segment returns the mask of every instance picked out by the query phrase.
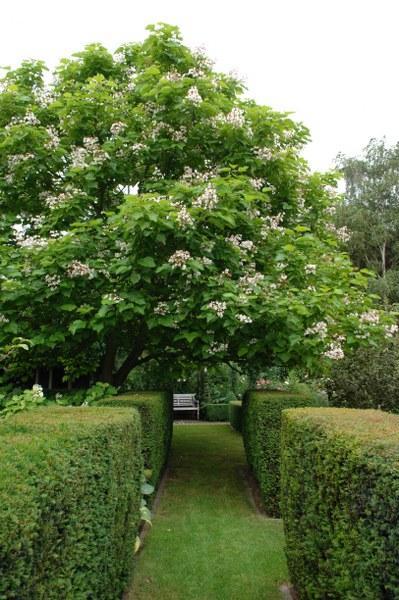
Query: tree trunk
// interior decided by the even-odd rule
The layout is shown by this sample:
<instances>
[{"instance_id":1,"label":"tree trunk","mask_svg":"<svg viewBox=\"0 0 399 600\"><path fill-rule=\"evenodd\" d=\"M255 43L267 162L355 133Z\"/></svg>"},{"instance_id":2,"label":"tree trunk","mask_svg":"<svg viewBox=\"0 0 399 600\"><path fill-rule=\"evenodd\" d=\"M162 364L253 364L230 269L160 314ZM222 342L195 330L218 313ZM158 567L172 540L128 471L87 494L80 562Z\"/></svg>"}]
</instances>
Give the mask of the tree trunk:
<instances>
[{"instance_id":1,"label":"tree trunk","mask_svg":"<svg viewBox=\"0 0 399 600\"><path fill-rule=\"evenodd\" d=\"M106 383L112 384L114 376L113 375L117 350L118 349L115 334L112 333L108 338L106 345L106 349L104 357L102 362L101 369L100 380Z\"/></svg>"},{"instance_id":2,"label":"tree trunk","mask_svg":"<svg viewBox=\"0 0 399 600\"><path fill-rule=\"evenodd\" d=\"M119 387L124 383L130 372L138 363L145 346L144 339L139 339L136 345L133 349L128 355L125 359L121 366L113 376L112 381L113 385Z\"/></svg>"}]
</instances>

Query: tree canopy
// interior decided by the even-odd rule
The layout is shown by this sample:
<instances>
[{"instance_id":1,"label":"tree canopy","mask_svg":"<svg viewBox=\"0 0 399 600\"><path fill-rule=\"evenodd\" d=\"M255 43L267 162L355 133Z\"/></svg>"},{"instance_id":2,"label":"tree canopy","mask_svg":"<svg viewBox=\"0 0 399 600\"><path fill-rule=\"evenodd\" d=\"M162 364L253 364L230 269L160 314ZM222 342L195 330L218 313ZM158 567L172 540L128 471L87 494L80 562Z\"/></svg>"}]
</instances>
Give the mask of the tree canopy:
<instances>
[{"instance_id":1,"label":"tree canopy","mask_svg":"<svg viewBox=\"0 0 399 600\"><path fill-rule=\"evenodd\" d=\"M348 249L354 264L360 268L371 268L378 277L371 281L371 289L379 293L386 303L399 303L399 144L389 147L384 140L371 139L362 156L356 157L339 156L337 163L345 178L346 185L345 202L339 206L337 213L337 223L348 227L352 233L348 242Z\"/></svg>"},{"instance_id":2,"label":"tree canopy","mask_svg":"<svg viewBox=\"0 0 399 600\"><path fill-rule=\"evenodd\" d=\"M392 335L392 323L372 307L374 300L365 294L368 273L354 269L340 245L349 232L335 228L330 217L336 202L334 174L311 173L300 153L309 136L307 129L284 114L245 98L243 84L235 78L215 71L203 51L192 51L183 44L177 28L163 24L150 27L145 42L123 45L114 55L97 43L62 61L50 82L43 62L25 60L19 68L5 72L0 91L0 143L1 271L0 334L4 371L7 377L23 377L37 366L62 366L71 380L86 372L119 386L133 367L151 359L208 364L232 361L262 365L276 363L316 368L321 358L341 359L345 347L357 346L375 334Z\"/></svg>"}]
</instances>

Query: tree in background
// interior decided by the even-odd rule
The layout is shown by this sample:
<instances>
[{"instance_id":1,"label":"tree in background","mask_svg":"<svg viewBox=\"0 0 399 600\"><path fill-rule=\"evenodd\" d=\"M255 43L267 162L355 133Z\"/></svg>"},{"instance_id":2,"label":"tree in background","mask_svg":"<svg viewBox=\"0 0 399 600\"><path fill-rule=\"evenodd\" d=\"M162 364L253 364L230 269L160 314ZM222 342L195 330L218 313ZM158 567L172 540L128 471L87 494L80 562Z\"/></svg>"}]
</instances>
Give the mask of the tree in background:
<instances>
[{"instance_id":1,"label":"tree in background","mask_svg":"<svg viewBox=\"0 0 399 600\"><path fill-rule=\"evenodd\" d=\"M244 98L240 81L215 71L203 52L192 52L184 45L175 26L151 26L146 41L123 46L113 55L98 43L61 62L49 86L44 81L45 67L42 62L27 61L4 76L0 93L0 268L1 272L0 345L12 349L3 361L5 378L22 380L39 367L62 367L70 382L83 374L120 386L133 368L153 360L182 367L189 362L205 366L232 361L252 367L279 364L318 369L321 359L342 359L345 349L364 343L375 334L392 335L392 323L372 307L372 300L364 293L368 275L352 268L347 256L339 251L347 230L334 228L329 216L335 201L335 175L311 174L300 153L309 131L283 114ZM30 341L21 348L12 341L17 338Z\"/></svg>"},{"instance_id":2,"label":"tree in background","mask_svg":"<svg viewBox=\"0 0 399 600\"><path fill-rule=\"evenodd\" d=\"M338 208L336 219L338 226L347 226L351 233L348 243L348 249L352 260L357 267L371 269L376 273L377 279L370 281L371 289L379 294L385 304L399 303L399 143L389 148L384 140L371 139L361 157L350 157L339 155L337 163L344 176L346 185L345 200Z\"/></svg>"}]
</instances>

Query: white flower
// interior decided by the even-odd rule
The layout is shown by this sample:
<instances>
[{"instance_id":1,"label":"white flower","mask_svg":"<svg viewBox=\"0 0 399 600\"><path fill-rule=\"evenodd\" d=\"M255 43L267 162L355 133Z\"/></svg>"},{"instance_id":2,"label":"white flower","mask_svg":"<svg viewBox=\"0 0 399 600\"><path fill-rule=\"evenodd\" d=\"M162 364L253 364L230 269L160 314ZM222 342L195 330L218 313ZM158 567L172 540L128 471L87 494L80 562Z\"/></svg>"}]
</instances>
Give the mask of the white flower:
<instances>
[{"instance_id":1,"label":"white flower","mask_svg":"<svg viewBox=\"0 0 399 600\"><path fill-rule=\"evenodd\" d=\"M57 275L55 275L47 274L44 279L48 287L53 290L57 289L61 282L61 278Z\"/></svg>"},{"instance_id":2,"label":"white flower","mask_svg":"<svg viewBox=\"0 0 399 600\"><path fill-rule=\"evenodd\" d=\"M155 314L163 316L167 314L168 312L168 306L166 302L157 302L159 303L155 306L153 311L154 313Z\"/></svg>"},{"instance_id":3,"label":"white flower","mask_svg":"<svg viewBox=\"0 0 399 600\"><path fill-rule=\"evenodd\" d=\"M306 265L305 266L305 273L308 275L317 273L316 272L316 268L317 268L315 264L308 264Z\"/></svg>"},{"instance_id":4,"label":"white flower","mask_svg":"<svg viewBox=\"0 0 399 600\"><path fill-rule=\"evenodd\" d=\"M10 171L14 171L17 166L22 163L35 158L34 154L32 153L27 153L23 154L20 154L12 155L8 157L8 168Z\"/></svg>"},{"instance_id":5,"label":"white flower","mask_svg":"<svg viewBox=\"0 0 399 600\"><path fill-rule=\"evenodd\" d=\"M206 209L214 209L218 202L218 197L216 188L213 184L209 183L203 192L198 198L193 201L192 205L195 207L200 207Z\"/></svg>"},{"instance_id":6,"label":"white flower","mask_svg":"<svg viewBox=\"0 0 399 600\"><path fill-rule=\"evenodd\" d=\"M56 129L52 126L49 127L45 129L48 135L48 140L44 145L46 149L55 149L59 146L60 140L60 138Z\"/></svg>"},{"instance_id":7,"label":"white flower","mask_svg":"<svg viewBox=\"0 0 399 600\"><path fill-rule=\"evenodd\" d=\"M114 293L108 293L103 296L104 300L111 302L115 304L119 303L123 301L123 298Z\"/></svg>"},{"instance_id":8,"label":"white flower","mask_svg":"<svg viewBox=\"0 0 399 600\"><path fill-rule=\"evenodd\" d=\"M236 317L238 321L244 324L249 324L253 322L252 318L244 314L237 314Z\"/></svg>"},{"instance_id":9,"label":"white flower","mask_svg":"<svg viewBox=\"0 0 399 600\"><path fill-rule=\"evenodd\" d=\"M183 250L177 250L174 254L169 257L168 261L173 267L173 268L177 267L183 269L181 270L186 270L187 267L186 262L192 258L190 252Z\"/></svg>"},{"instance_id":10,"label":"white flower","mask_svg":"<svg viewBox=\"0 0 399 600\"><path fill-rule=\"evenodd\" d=\"M181 80L183 76L174 69L172 69L164 75L164 77L167 81L172 82L177 82Z\"/></svg>"},{"instance_id":11,"label":"white flower","mask_svg":"<svg viewBox=\"0 0 399 600\"><path fill-rule=\"evenodd\" d=\"M319 337L321 339L325 339L327 335L328 327L326 322L322 321L316 323L312 326L306 329L304 333L305 336L311 335L315 335Z\"/></svg>"},{"instance_id":12,"label":"white flower","mask_svg":"<svg viewBox=\"0 0 399 600\"><path fill-rule=\"evenodd\" d=\"M86 277L92 279L95 275L95 271L86 264L81 262L77 260L73 260L68 266L67 269L67 273L68 277L72 278L81 277Z\"/></svg>"},{"instance_id":13,"label":"white flower","mask_svg":"<svg viewBox=\"0 0 399 600\"><path fill-rule=\"evenodd\" d=\"M3 314L0 313L0 324L5 324L9 323L9 319Z\"/></svg>"},{"instance_id":14,"label":"white flower","mask_svg":"<svg viewBox=\"0 0 399 600\"><path fill-rule=\"evenodd\" d=\"M349 241L351 236L351 233L347 227L348 226L344 226L342 227L337 229L334 224L330 223L326 224L326 229L334 235L342 242L344 242L344 243Z\"/></svg>"},{"instance_id":15,"label":"white flower","mask_svg":"<svg viewBox=\"0 0 399 600\"><path fill-rule=\"evenodd\" d=\"M270 231L282 231L280 224L283 218L283 213L278 213L277 215L264 217L262 226L261 233L262 238L266 238Z\"/></svg>"},{"instance_id":16,"label":"white flower","mask_svg":"<svg viewBox=\"0 0 399 600\"><path fill-rule=\"evenodd\" d=\"M359 316L360 323L374 325L378 324L380 319L380 315L378 310L373 309L363 313Z\"/></svg>"},{"instance_id":17,"label":"white flower","mask_svg":"<svg viewBox=\"0 0 399 600\"><path fill-rule=\"evenodd\" d=\"M261 147L263 148L256 148L255 150L255 154L257 158L264 161L268 161L272 160L273 156L273 154L270 148L266 147Z\"/></svg>"},{"instance_id":18,"label":"white flower","mask_svg":"<svg viewBox=\"0 0 399 600\"><path fill-rule=\"evenodd\" d=\"M248 181L250 181L250 183L255 190L260 191L264 186L264 180L260 178L252 178Z\"/></svg>"},{"instance_id":19,"label":"white flower","mask_svg":"<svg viewBox=\"0 0 399 600\"><path fill-rule=\"evenodd\" d=\"M215 312L218 317L223 317L225 310L226 312L227 306L226 302L220 301L212 301L208 303L207 308Z\"/></svg>"},{"instance_id":20,"label":"white flower","mask_svg":"<svg viewBox=\"0 0 399 600\"><path fill-rule=\"evenodd\" d=\"M71 150L71 163L73 168L85 168L87 165L86 161L88 154L87 150L85 148L79 147L73 147Z\"/></svg>"},{"instance_id":21,"label":"white flower","mask_svg":"<svg viewBox=\"0 0 399 600\"><path fill-rule=\"evenodd\" d=\"M393 337L398 331L398 325L394 324L390 325L385 326L385 333L387 337Z\"/></svg>"},{"instance_id":22,"label":"white flower","mask_svg":"<svg viewBox=\"0 0 399 600\"><path fill-rule=\"evenodd\" d=\"M344 358L344 353L342 349L341 344L338 342L332 342L328 347L328 348L323 354L324 356L333 360L340 360Z\"/></svg>"},{"instance_id":23,"label":"white flower","mask_svg":"<svg viewBox=\"0 0 399 600\"><path fill-rule=\"evenodd\" d=\"M125 130L127 126L126 124L120 121L112 124L110 128L110 133L111 131L112 136L117 136L121 134Z\"/></svg>"},{"instance_id":24,"label":"white flower","mask_svg":"<svg viewBox=\"0 0 399 600\"><path fill-rule=\"evenodd\" d=\"M212 169L205 172L200 172L194 169L194 171L191 167L185 166L183 174L181 178L181 181L189 183L205 183L210 179L216 176L216 170Z\"/></svg>"},{"instance_id":25,"label":"white flower","mask_svg":"<svg viewBox=\"0 0 399 600\"><path fill-rule=\"evenodd\" d=\"M192 103L196 105L197 105L201 104L202 100L202 98L196 86L191 86L188 91L186 97L187 100Z\"/></svg>"},{"instance_id":26,"label":"white flower","mask_svg":"<svg viewBox=\"0 0 399 600\"><path fill-rule=\"evenodd\" d=\"M33 395L39 398L43 398L44 396L43 390L42 386L38 384L34 384L32 387L32 389Z\"/></svg>"},{"instance_id":27,"label":"white flower","mask_svg":"<svg viewBox=\"0 0 399 600\"><path fill-rule=\"evenodd\" d=\"M213 353L219 353L226 352L228 349L228 344L226 343L219 343L213 342L210 347L210 352Z\"/></svg>"},{"instance_id":28,"label":"white flower","mask_svg":"<svg viewBox=\"0 0 399 600\"><path fill-rule=\"evenodd\" d=\"M182 205L181 205L179 210L177 214L177 219L179 223L183 228L192 226L194 223L194 221L188 210L186 206Z\"/></svg>"}]
</instances>

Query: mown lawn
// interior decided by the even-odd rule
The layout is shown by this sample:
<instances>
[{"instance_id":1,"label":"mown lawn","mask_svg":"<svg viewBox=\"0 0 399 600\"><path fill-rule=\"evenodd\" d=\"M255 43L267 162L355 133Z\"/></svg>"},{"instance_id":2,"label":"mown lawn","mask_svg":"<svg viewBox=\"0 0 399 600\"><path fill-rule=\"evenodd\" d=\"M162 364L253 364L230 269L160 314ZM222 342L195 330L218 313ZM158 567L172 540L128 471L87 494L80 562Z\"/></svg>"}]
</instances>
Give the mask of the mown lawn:
<instances>
[{"instance_id":1,"label":"mown lawn","mask_svg":"<svg viewBox=\"0 0 399 600\"><path fill-rule=\"evenodd\" d=\"M272 600L282 598L279 587L288 578L283 548L282 521L267 518L257 512L251 502L243 474L246 463L241 436L224 424L175 425L170 472L154 519L153 528L146 538L144 547L138 557L130 600Z\"/></svg>"}]
</instances>

